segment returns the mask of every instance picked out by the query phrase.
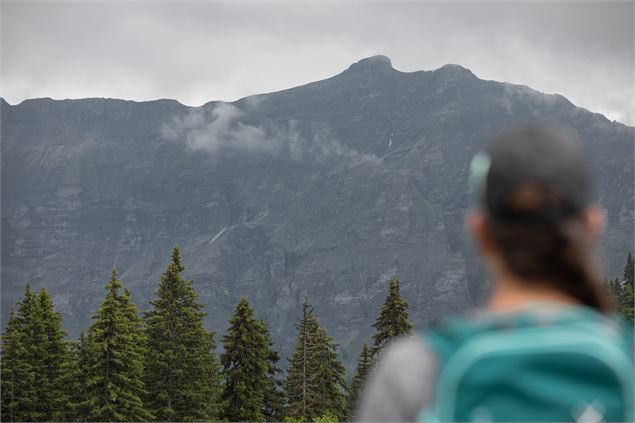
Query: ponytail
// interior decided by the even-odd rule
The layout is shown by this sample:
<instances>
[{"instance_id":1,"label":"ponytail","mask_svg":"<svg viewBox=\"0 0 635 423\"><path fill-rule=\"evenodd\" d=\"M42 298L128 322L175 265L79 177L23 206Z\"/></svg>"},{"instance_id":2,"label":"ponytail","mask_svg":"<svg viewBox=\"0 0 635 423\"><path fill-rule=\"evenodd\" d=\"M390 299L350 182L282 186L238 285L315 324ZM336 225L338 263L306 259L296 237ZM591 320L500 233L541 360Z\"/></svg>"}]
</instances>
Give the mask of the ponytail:
<instances>
[{"instance_id":1,"label":"ponytail","mask_svg":"<svg viewBox=\"0 0 635 423\"><path fill-rule=\"evenodd\" d=\"M526 223L522 224L506 222L490 217L488 221L488 227L507 267L522 280L531 281L540 281L560 290L582 304L604 313L610 312L613 308L611 302L604 292L596 263L585 236L582 219L577 215L561 221L546 223Z\"/></svg>"}]
</instances>

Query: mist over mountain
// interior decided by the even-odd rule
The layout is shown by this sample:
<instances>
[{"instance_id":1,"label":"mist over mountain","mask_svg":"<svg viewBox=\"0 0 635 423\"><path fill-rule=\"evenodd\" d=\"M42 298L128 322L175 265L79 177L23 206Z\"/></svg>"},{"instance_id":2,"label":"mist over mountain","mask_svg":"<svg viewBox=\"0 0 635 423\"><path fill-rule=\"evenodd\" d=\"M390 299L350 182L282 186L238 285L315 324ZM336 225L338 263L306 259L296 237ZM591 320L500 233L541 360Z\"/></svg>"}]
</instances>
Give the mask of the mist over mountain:
<instances>
[{"instance_id":1,"label":"mist over mountain","mask_svg":"<svg viewBox=\"0 0 635 423\"><path fill-rule=\"evenodd\" d=\"M607 276L620 275L626 252L633 249L633 191L634 129L573 105L563 96L543 94L524 86L482 80L460 65L447 65L433 71L399 72L384 55L360 60L332 78L278 92L251 96L232 103L211 102L195 109L171 100L137 102L112 99L53 100L35 98L13 106L1 100L2 200L1 281L3 319L23 292L25 282L48 287L72 337L86 327L101 298L112 266L116 265L140 309L146 309L175 244L180 246L187 276L193 279L207 310L209 327L223 333L232 308L243 295L253 303L257 313L267 321L283 357L291 350L302 302L307 295L323 325L341 345L343 357L350 364L372 332L371 326L385 297L388 277L399 276L412 321L419 327L437 317L467 309L484 297L488 283L463 226L469 205L467 174L470 158L502 127L533 121L553 121L576 131L594 167L596 199L607 211L607 226L600 250Z\"/></svg>"}]
</instances>

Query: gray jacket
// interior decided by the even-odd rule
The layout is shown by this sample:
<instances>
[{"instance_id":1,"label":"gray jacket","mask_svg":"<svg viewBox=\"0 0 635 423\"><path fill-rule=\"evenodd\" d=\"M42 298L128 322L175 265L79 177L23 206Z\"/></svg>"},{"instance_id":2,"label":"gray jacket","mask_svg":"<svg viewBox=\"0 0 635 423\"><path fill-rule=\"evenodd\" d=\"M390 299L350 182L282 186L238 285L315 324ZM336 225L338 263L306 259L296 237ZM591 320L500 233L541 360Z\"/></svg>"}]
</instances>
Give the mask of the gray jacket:
<instances>
[{"instance_id":1,"label":"gray jacket","mask_svg":"<svg viewBox=\"0 0 635 423\"><path fill-rule=\"evenodd\" d=\"M421 338L415 337L410 337L397 340L387 347L380 361L369 376L355 416L355 421L370 422L411 422L416 420L419 413L431 399L434 392L438 368L437 362L434 354L425 344Z\"/></svg>"}]
</instances>

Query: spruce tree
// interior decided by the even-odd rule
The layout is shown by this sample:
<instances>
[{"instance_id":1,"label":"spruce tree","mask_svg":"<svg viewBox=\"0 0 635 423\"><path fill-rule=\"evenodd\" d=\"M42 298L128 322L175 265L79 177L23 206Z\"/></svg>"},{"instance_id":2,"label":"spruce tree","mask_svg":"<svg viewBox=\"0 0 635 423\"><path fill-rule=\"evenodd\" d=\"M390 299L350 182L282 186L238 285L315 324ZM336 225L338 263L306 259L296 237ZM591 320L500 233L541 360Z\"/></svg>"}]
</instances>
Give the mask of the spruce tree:
<instances>
[{"instance_id":1,"label":"spruce tree","mask_svg":"<svg viewBox=\"0 0 635 423\"><path fill-rule=\"evenodd\" d=\"M106 286L107 293L97 312L93 317L94 321L89 330L87 340L84 340L88 361L86 368L87 372L86 400L79 407L88 411L88 421L145 421L153 417L144 407L141 397L145 392L143 380L144 341L139 318L136 314L136 310L127 291L122 292L123 286L117 275L116 269L113 268L110 280Z\"/></svg>"},{"instance_id":2,"label":"spruce tree","mask_svg":"<svg viewBox=\"0 0 635 423\"><path fill-rule=\"evenodd\" d=\"M372 358L377 358L381 350L391 338L410 334L413 326L408 317L408 303L400 296L400 282L396 277L392 277L389 282L389 290L388 295L381 309L380 314L373 326L377 330L373 337L374 344L371 351Z\"/></svg>"},{"instance_id":3,"label":"spruce tree","mask_svg":"<svg viewBox=\"0 0 635 423\"><path fill-rule=\"evenodd\" d=\"M623 276L624 278L624 284L633 287L635 282L635 264L633 254L630 252L628 252Z\"/></svg>"},{"instance_id":4,"label":"spruce tree","mask_svg":"<svg viewBox=\"0 0 635 423\"><path fill-rule=\"evenodd\" d=\"M34 370L28 359L28 352L25 346L25 333L21 330L16 312L12 310L5 332L2 337L2 346L0 366L1 370L0 380L1 400L1 409L0 420L5 422L26 421L33 421L33 411L36 407L35 400L35 377Z\"/></svg>"},{"instance_id":5,"label":"spruce tree","mask_svg":"<svg viewBox=\"0 0 635 423\"><path fill-rule=\"evenodd\" d=\"M616 307L621 308L622 294L622 285L616 277L615 279L605 279L604 284L605 287L610 300Z\"/></svg>"},{"instance_id":6,"label":"spruce tree","mask_svg":"<svg viewBox=\"0 0 635 423\"><path fill-rule=\"evenodd\" d=\"M159 421L191 421L212 420L218 417L219 401L218 397L220 384L218 359L214 353L213 333L206 331L203 325L205 315L192 282L184 279L181 274L184 270L179 251L176 246L172 252L172 260L161 279L156 299L150 301L152 309L145 314L145 324L148 344L144 379L147 387L146 403Z\"/></svg>"},{"instance_id":7,"label":"spruce tree","mask_svg":"<svg viewBox=\"0 0 635 423\"><path fill-rule=\"evenodd\" d=\"M313 404L314 392L318 387L316 376L319 372L316 358L318 354L317 335L318 323L307 301L304 301L302 317L297 325L298 335L294 351L290 359L287 377L284 384L288 405L286 414L297 421L308 421L313 417L319 415L322 411L315 409Z\"/></svg>"},{"instance_id":8,"label":"spruce tree","mask_svg":"<svg viewBox=\"0 0 635 423\"><path fill-rule=\"evenodd\" d=\"M287 397L287 416L293 419L304 421L312 420L325 415L333 415L342 420L346 413L345 392L347 388L344 376L345 370L337 354L337 346L320 325L306 299L303 306L303 314L297 326L298 330L298 336L295 349L289 361L289 367L284 386Z\"/></svg>"},{"instance_id":9,"label":"spruce tree","mask_svg":"<svg viewBox=\"0 0 635 423\"><path fill-rule=\"evenodd\" d=\"M70 420L83 422L89 420L88 385L89 377L88 368L90 361L88 346L88 341L83 330L82 330L77 340L71 343L71 360L66 373L66 384L69 401L70 412L72 416Z\"/></svg>"},{"instance_id":10,"label":"spruce tree","mask_svg":"<svg viewBox=\"0 0 635 423\"><path fill-rule=\"evenodd\" d=\"M627 256L626 263L624 268L623 279L621 286L621 297L619 303L622 315L626 321L632 325L634 321L634 293L635 289L634 284L635 272L633 255L630 251Z\"/></svg>"},{"instance_id":11,"label":"spruce tree","mask_svg":"<svg viewBox=\"0 0 635 423\"><path fill-rule=\"evenodd\" d=\"M282 371L278 364L280 357L273 344L273 340L265 322L261 320L260 324L267 343L267 351L266 356L268 367L268 372L267 385L264 392L264 405L262 413L267 421L269 422L284 421L284 405L285 401L284 394L282 390L282 381L278 378Z\"/></svg>"},{"instance_id":12,"label":"spruce tree","mask_svg":"<svg viewBox=\"0 0 635 423\"><path fill-rule=\"evenodd\" d=\"M317 398L318 407L324 411L320 415L332 415L337 416L339 420L344 420L346 415L346 395L348 388L345 377L346 371L340 359L337 351L339 347L327 333L323 327L318 326L318 343L321 347L318 357L321 371L320 393Z\"/></svg>"},{"instance_id":13,"label":"spruce tree","mask_svg":"<svg viewBox=\"0 0 635 423\"><path fill-rule=\"evenodd\" d=\"M229 421L264 421L265 417L263 413L265 406L265 392L270 386L268 379L270 369L269 360L269 346L264 325L254 317L253 310L246 299L242 298L237 305L234 313L230 319L230 326L223 340L224 352L220 358L224 380L222 399L224 406L223 417Z\"/></svg>"},{"instance_id":14,"label":"spruce tree","mask_svg":"<svg viewBox=\"0 0 635 423\"><path fill-rule=\"evenodd\" d=\"M66 387L67 377L66 373L68 370L71 357L69 345L64 339L66 332L62 330L62 315L54 310L53 302L46 289L42 288L38 294L38 319L41 330L38 334L37 342L38 346L37 350L39 355L38 361L41 375L36 382L39 392L38 401L45 420L50 421L57 421L68 420L70 416L68 407L69 399Z\"/></svg>"},{"instance_id":15,"label":"spruce tree","mask_svg":"<svg viewBox=\"0 0 635 423\"><path fill-rule=\"evenodd\" d=\"M347 404L348 420L350 421L355 413L358 402L362 395L365 383L371 369L373 360L372 359L370 351L366 343L364 344L358 359L358 363L351 382Z\"/></svg>"},{"instance_id":16,"label":"spruce tree","mask_svg":"<svg viewBox=\"0 0 635 423\"><path fill-rule=\"evenodd\" d=\"M39 400L42 395L41 386L44 373L42 367L42 346L38 344L43 330L43 325L40 319L39 306L36 293L31 288L30 284L27 283L23 300L19 304L16 321L16 328L22 335L23 346L25 351L25 362L30 366L33 377L33 387L31 397L32 406L27 409L25 416L26 421L36 421L45 420L46 417L39 405Z\"/></svg>"},{"instance_id":17,"label":"spruce tree","mask_svg":"<svg viewBox=\"0 0 635 423\"><path fill-rule=\"evenodd\" d=\"M3 409L13 414L8 419L35 421L64 420L69 418L67 411L68 398L64 380L64 373L70 360L68 345L64 340L65 332L61 330L62 315L54 310L52 299L43 287L37 295L27 283L23 300L19 304L18 312L12 315L7 330L3 356L7 355L6 365L3 365L3 370L8 379L3 381L3 389L10 393L7 398L11 403L6 406L3 398ZM14 379L19 375L20 380Z\"/></svg>"}]
</instances>

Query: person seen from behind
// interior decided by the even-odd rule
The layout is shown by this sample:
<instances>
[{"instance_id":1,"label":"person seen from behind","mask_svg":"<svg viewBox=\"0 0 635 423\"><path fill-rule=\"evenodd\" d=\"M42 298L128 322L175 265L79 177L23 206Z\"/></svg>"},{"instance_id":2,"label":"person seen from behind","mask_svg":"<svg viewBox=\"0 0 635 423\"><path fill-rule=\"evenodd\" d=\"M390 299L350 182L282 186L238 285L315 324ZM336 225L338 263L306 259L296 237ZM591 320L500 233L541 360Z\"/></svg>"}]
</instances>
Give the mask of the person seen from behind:
<instances>
[{"instance_id":1,"label":"person seen from behind","mask_svg":"<svg viewBox=\"0 0 635 423\"><path fill-rule=\"evenodd\" d=\"M358 421L536 421L563 422L633 421L633 329L617 318L600 279L598 262L594 250L602 232L604 213L591 202L591 186L588 166L573 134L552 126L535 124L502 131L472 160L470 182L478 204L468 218L468 228L491 278L491 295L485 307L462 316L445 319L416 336L395 341L383 353L369 377L356 414Z\"/></svg>"}]
</instances>

